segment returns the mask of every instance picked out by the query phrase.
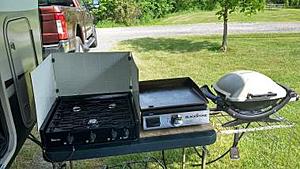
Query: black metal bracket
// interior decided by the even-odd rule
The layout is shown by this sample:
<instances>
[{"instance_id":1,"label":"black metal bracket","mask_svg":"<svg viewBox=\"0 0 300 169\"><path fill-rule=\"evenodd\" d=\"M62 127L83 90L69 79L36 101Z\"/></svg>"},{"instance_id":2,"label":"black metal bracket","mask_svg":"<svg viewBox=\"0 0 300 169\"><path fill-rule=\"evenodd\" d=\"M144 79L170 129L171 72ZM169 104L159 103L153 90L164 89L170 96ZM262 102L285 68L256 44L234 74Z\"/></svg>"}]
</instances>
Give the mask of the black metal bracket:
<instances>
[{"instance_id":1,"label":"black metal bracket","mask_svg":"<svg viewBox=\"0 0 300 169\"><path fill-rule=\"evenodd\" d=\"M40 147L42 148L42 144L41 141L38 140L34 135L30 133L27 138L32 141L32 142L36 144Z\"/></svg>"},{"instance_id":2,"label":"black metal bracket","mask_svg":"<svg viewBox=\"0 0 300 169\"><path fill-rule=\"evenodd\" d=\"M233 144L230 150L230 159L235 160L239 160L240 158L238 146L240 135L239 133L234 133Z\"/></svg>"},{"instance_id":3,"label":"black metal bracket","mask_svg":"<svg viewBox=\"0 0 300 169\"><path fill-rule=\"evenodd\" d=\"M230 121L227 122L221 125L224 127L232 127L247 123L255 121L256 122L280 122L283 120L281 119L277 119L269 117L265 117L267 118L264 118L256 120L245 120L237 119Z\"/></svg>"}]
</instances>

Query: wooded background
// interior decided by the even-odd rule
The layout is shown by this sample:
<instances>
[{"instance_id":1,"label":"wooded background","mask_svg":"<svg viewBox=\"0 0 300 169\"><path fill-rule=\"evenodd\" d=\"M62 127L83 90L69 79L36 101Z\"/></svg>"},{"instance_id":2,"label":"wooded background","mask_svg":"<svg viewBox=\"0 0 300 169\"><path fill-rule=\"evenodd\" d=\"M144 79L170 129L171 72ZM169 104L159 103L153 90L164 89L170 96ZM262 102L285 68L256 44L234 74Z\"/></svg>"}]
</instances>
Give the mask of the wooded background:
<instances>
[{"instance_id":1,"label":"wooded background","mask_svg":"<svg viewBox=\"0 0 300 169\"><path fill-rule=\"evenodd\" d=\"M100 4L99 8L92 10L96 18L96 22L112 22L120 24L129 25L140 23L146 23L151 21L154 19L161 18L168 14L182 11L197 10L213 10L220 7L218 1L219 0L100 0ZM285 4L285 7L300 7L300 0L267 0L266 4L267 3L280 4Z\"/></svg>"}]
</instances>

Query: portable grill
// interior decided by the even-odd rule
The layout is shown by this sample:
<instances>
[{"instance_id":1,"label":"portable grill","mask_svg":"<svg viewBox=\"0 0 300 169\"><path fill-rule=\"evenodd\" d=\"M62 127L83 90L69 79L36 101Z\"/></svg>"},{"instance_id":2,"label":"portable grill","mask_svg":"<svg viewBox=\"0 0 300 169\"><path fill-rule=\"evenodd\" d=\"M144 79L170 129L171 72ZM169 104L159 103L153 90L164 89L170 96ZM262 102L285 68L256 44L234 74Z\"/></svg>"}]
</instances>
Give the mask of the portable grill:
<instances>
[{"instance_id":1,"label":"portable grill","mask_svg":"<svg viewBox=\"0 0 300 169\"><path fill-rule=\"evenodd\" d=\"M247 122L254 121L276 121L279 119L273 119L269 118L270 115L275 113L286 105L290 101L294 100L298 100L299 96L295 92L289 88L282 85L278 84L268 77L260 73L253 71L238 71L229 73L220 78L217 83L212 86L217 94L216 95L211 91L207 85L201 87L202 92L211 100L217 105L217 110L221 110L226 112L233 117L237 119L235 120L224 124L224 126L232 126Z\"/></svg>"}]
</instances>

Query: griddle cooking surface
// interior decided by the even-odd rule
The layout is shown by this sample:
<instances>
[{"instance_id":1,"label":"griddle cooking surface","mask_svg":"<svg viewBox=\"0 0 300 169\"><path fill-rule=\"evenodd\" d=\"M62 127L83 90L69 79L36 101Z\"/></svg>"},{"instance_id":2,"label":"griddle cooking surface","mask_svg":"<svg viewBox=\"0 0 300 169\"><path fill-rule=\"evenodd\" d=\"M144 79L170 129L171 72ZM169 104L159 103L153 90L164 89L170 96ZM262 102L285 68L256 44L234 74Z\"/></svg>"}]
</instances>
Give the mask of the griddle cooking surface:
<instances>
[{"instance_id":1,"label":"griddle cooking surface","mask_svg":"<svg viewBox=\"0 0 300 169\"><path fill-rule=\"evenodd\" d=\"M175 107L195 105L201 105L206 104L206 102L196 89L196 86L191 79L187 78L182 78L180 79L174 79L160 80L147 82L147 81L140 83L140 105L142 110L152 108L158 108Z\"/></svg>"},{"instance_id":2,"label":"griddle cooking surface","mask_svg":"<svg viewBox=\"0 0 300 169\"><path fill-rule=\"evenodd\" d=\"M203 100L191 89L185 88L176 88L174 89L160 90L156 90L148 91L144 93L140 94L140 104L142 109L154 107L173 107L183 105L204 104Z\"/></svg>"}]
</instances>

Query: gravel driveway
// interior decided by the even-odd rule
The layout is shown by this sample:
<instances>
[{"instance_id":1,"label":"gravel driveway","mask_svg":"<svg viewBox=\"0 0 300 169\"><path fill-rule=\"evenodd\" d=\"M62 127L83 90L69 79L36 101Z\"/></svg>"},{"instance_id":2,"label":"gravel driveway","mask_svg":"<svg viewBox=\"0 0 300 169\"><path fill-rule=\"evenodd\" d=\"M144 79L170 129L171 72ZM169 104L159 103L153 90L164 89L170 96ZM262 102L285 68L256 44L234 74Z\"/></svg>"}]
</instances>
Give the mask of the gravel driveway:
<instances>
[{"instance_id":1,"label":"gravel driveway","mask_svg":"<svg viewBox=\"0 0 300 169\"><path fill-rule=\"evenodd\" d=\"M97 28L98 42L98 47L91 50L92 51L109 51L119 42L124 40L147 37L153 37L187 35L201 35L222 34L223 28L222 23L207 23L203 24L189 24L183 25L161 26L135 27L108 28ZM258 33L277 33L296 32L300 32L300 22L296 23L229 23L228 30L230 34Z\"/></svg>"}]
</instances>

